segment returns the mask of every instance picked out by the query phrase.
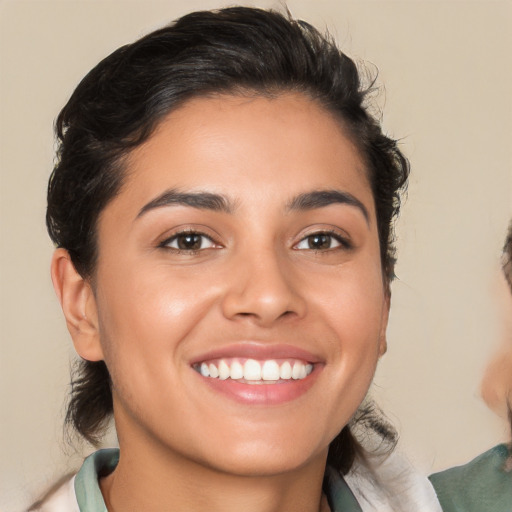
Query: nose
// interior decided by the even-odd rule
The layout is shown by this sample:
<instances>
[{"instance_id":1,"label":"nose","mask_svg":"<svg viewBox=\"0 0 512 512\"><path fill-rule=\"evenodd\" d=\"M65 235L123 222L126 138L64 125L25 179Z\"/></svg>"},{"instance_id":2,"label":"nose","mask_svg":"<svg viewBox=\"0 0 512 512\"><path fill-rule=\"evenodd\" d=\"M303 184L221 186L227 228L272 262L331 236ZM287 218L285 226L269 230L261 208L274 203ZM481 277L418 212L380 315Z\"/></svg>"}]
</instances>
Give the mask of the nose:
<instances>
[{"instance_id":1,"label":"nose","mask_svg":"<svg viewBox=\"0 0 512 512\"><path fill-rule=\"evenodd\" d=\"M268 250L249 255L241 255L238 262L233 264L227 288L222 303L223 315L230 320L238 320L245 319L250 320L260 326L267 327L272 325L276 322L285 319L300 318L306 313L306 303L299 290L300 286L299 279L293 269L290 261L278 255L272 250Z\"/></svg>"}]
</instances>

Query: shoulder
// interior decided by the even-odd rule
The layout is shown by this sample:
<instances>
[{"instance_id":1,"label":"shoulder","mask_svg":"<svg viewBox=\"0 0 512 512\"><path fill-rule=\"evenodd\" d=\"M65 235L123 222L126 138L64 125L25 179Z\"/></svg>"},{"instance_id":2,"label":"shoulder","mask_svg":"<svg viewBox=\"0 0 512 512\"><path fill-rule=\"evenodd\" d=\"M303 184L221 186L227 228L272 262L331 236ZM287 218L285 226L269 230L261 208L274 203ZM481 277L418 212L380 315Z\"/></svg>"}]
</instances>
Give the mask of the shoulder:
<instances>
[{"instance_id":1,"label":"shoulder","mask_svg":"<svg viewBox=\"0 0 512 512\"><path fill-rule=\"evenodd\" d=\"M345 477L348 485L354 494L363 512L409 512L413 510L420 510L424 512L442 512L433 488L427 477L416 470L405 456L399 452L394 452L385 458L375 457L368 457L365 461L357 460L350 472Z\"/></svg>"},{"instance_id":2,"label":"shoulder","mask_svg":"<svg viewBox=\"0 0 512 512\"><path fill-rule=\"evenodd\" d=\"M86 458L77 474L66 479L60 485L56 485L43 499L31 508L29 512L107 512L99 484L99 478L113 471L119 461L119 449L104 449L95 452Z\"/></svg>"},{"instance_id":3,"label":"shoulder","mask_svg":"<svg viewBox=\"0 0 512 512\"><path fill-rule=\"evenodd\" d=\"M54 490L47 495L47 497L30 509L30 512L80 512L75 493L74 484L75 476L69 478L61 484Z\"/></svg>"},{"instance_id":4,"label":"shoulder","mask_svg":"<svg viewBox=\"0 0 512 512\"><path fill-rule=\"evenodd\" d=\"M434 474L430 478L445 512L457 512L461 511L468 512L485 510L487 512L503 512L510 509L510 503L512 503L512 472L505 471L505 465L509 452L506 445L501 444L480 455L465 465L456 467Z\"/></svg>"}]
</instances>

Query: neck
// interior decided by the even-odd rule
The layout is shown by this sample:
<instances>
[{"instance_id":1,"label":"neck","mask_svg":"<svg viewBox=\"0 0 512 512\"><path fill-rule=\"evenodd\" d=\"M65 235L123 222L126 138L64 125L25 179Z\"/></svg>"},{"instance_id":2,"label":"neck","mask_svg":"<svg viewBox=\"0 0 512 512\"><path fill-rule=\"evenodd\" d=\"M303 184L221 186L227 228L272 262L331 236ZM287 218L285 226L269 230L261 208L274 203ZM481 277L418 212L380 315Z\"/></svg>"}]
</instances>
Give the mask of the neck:
<instances>
[{"instance_id":1,"label":"neck","mask_svg":"<svg viewBox=\"0 0 512 512\"><path fill-rule=\"evenodd\" d=\"M121 454L118 466L112 474L100 480L100 486L109 512L128 512L144 510L146 512L182 511L193 512L207 510L214 512L278 512L285 510L300 510L304 512L323 512L329 510L325 497L322 497L322 484L325 467L326 453L322 454L301 467L275 475L236 475L224 472L181 456L162 447L144 446L142 450L133 445L124 447L120 437Z\"/></svg>"}]
</instances>

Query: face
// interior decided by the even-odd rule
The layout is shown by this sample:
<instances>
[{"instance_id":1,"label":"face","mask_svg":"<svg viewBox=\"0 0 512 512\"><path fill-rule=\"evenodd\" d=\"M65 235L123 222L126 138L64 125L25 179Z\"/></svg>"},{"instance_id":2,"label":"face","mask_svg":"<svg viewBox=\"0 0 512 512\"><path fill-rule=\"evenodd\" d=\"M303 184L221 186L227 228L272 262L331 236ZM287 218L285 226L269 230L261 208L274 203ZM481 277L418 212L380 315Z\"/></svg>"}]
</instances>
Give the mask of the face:
<instances>
[{"instance_id":1,"label":"face","mask_svg":"<svg viewBox=\"0 0 512 512\"><path fill-rule=\"evenodd\" d=\"M482 382L482 396L489 407L502 417L507 419L509 402L512 398L512 295L508 284L503 274L501 273L497 287L497 298L499 309L499 316L501 327L500 340L499 347L487 367Z\"/></svg>"},{"instance_id":2,"label":"face","mask_svg":"<svg viewBox=\"0 0 512 512\"><path fill-rule=\"evenodd\" d=\"M353 415L367 391L384 344L389 303L383 285L374 202L361 158L338 122L310 99L297 94L284 94L276 98L223 96L191 100L164 120L149 140L130 155L124 188L103 211L98 224L98 263L94 283L94 298L98 324L98 357L104 358L112 376L116 425L122 449L142 452L154 448L216 470L247 475L278 473L298 468L325 456L330 442Z\"/></svg>"}]
</instances>

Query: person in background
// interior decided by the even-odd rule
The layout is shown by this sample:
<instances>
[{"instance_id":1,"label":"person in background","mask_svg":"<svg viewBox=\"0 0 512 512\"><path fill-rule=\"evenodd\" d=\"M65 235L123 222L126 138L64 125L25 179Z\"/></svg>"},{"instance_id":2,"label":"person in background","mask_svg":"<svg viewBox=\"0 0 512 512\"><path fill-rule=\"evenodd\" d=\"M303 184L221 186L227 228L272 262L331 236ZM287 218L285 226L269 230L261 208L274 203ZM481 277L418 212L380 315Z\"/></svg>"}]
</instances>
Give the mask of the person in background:
<instances>
[{"instance_id":1,"label":"person in background","mask_svg":"<svg viewBox=\"0 0 512 512\"><path fill-rule=\"evenodd\" d=\"M512 443L504 443L498 445L477 457L467 464L435 474L430 477L444 512L510 512L512 508ZM512 439L512 265L512 222L507 234L502 257L502 277L500 290L502 300L505 331L501 347L487 367L482 384L482 396L489 406L508 421Z\"/></svg>"}]
</instances>

